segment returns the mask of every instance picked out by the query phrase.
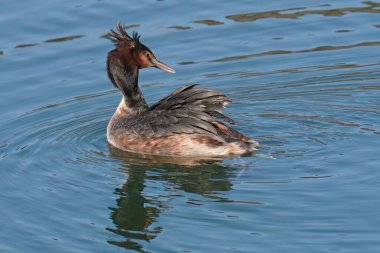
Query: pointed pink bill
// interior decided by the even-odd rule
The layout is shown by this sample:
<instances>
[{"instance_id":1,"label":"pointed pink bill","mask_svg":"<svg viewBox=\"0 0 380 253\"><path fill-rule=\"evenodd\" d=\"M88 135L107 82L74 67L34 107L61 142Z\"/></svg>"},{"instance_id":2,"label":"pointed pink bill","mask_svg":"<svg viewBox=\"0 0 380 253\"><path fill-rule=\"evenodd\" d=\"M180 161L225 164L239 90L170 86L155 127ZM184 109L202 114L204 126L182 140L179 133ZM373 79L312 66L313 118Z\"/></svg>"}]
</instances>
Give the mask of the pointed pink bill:
<instances>
[{"instance_id":1,"label":"pointed pink bill","mask_svg":"<svg viewBox=\"0 0 380 253\"><path fill-rule=\"evenodd\" d=\"M167 72L172 73L176 73L176 71L167 65L161 62L156 59L152 59L152 62L154 66L155 67Z\"/></svg>"}]
</instances>

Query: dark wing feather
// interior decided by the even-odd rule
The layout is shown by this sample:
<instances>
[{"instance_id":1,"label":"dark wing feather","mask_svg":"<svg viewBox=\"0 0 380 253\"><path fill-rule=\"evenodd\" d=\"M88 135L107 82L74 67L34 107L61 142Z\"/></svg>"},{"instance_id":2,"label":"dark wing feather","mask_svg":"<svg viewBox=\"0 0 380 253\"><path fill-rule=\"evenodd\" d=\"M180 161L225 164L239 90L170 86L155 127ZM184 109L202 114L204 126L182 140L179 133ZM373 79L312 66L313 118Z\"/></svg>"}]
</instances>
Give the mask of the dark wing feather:
<instances>
[{"instance_id":1,"label":"dark wing feather","mask_svg":"<svg viewBox=\"0 0 380 253\"><path fill-rule=\"evenodd\" d=\"M139 124L141 124L141 130L146 129L146 131L139 132L143 135L153 136L158 137L170 135L176 133L196 133L210 135L217 139L222 140L217 129L213 123L213 119L217 118L230 123L235 123L232 119L222 114L224 106L231 102L226 95L212 89L202 88L198 88L196 84L189 84L178 89L169 95L153 105L145 112L139 115Z\"/></svg>"}]
</instances>

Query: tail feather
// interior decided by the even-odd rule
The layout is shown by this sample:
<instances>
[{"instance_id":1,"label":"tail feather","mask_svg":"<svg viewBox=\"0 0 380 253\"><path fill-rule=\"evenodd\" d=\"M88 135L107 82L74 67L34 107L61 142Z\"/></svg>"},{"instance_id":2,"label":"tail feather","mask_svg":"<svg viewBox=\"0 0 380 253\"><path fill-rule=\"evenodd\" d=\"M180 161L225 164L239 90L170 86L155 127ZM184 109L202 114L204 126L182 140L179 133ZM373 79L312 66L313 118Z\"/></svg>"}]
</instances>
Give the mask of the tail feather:
<instances>
[{"instance_id":1,"label":"tail feather","mask_svg":"<svg viewBox=\"0 0 380 253\"><path fill-rule=\"evenodd\" d=\"M258 142L257 142L250 138L227 126L221 122L213 121L211 123L224 138L231 141L233 143L239 143L241 147L249 151L253 151L257 149L259 146Z\"/></svg>"}]
</instances>

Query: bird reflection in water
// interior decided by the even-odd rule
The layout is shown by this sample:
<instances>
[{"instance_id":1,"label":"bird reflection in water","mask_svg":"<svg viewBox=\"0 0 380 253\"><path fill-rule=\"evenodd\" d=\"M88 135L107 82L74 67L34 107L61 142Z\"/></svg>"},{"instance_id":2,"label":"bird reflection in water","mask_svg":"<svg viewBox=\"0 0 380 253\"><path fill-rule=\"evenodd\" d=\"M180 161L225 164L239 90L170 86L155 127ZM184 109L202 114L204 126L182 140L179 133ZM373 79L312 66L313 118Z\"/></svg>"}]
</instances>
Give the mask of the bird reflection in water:
<instances>
[{"instance_id":1,"label":"bird reflection in water","mask_svg":"<svg viewBox=\"0 0 380 253\"><path fill-rule=\"evenodd\" d=\"M142 154L130 153L116 149L110 146L110 156L121 161L120 170L127 176L124 184L119 188L115 188L115 193L118 197L115 207L110 207L111 212L111 216L115 227L106 229L122 237L122 239L114 239L108 241L110 244L140 252L149 252L144 249L145 242L149 242L158 236L165 228L154 224L157 223L161 212L171 208L170 203L173 199L180 196L178 191L183 191L197 194L207 197L217 191L226 191L230 190L232 185L229 179L230 175L227 168L218 163L218 160L192 159L181 160L176 157L160 157ZM166 182L173 186L161 190L160 196L149 194L150 190L148 181ZM157 188L153 190L157 193Z\"/></svg>"}]
</instances>

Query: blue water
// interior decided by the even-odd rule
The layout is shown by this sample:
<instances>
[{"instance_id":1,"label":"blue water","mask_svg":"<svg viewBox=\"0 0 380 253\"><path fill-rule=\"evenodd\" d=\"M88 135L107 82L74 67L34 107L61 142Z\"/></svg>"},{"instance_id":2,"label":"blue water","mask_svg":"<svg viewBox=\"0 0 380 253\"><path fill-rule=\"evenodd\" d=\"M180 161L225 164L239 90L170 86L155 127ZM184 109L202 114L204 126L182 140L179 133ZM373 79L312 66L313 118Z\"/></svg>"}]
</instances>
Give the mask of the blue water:
<instances>
[{"instance_id":1,"label":"blue water","mask_svg":"<svg viewBox=\"0 0 380 253\"><path fill-rule=\"evenodd\" d=\"M27 252L273 252L379 252L380 244L380 56L380 1L279 1L145 1L132 2L102 0L0 1L0 97L0 252L12 253ZM105 55L114 46L101 37L120 20L142 35L141 39L159 59L173 67L178 73L173 76L152 68L140 71L140 85L148 101L153 103L180 86L192 82L220 90L229 95L233 102L225 112L238 122L237 130L258 140L263 147L253 156L227 158L219 161L198 161L136 155L121 152L107 145L105 133L107 124L121 97L107 79L105 71Z\"/></svg>"}]
</instances>

